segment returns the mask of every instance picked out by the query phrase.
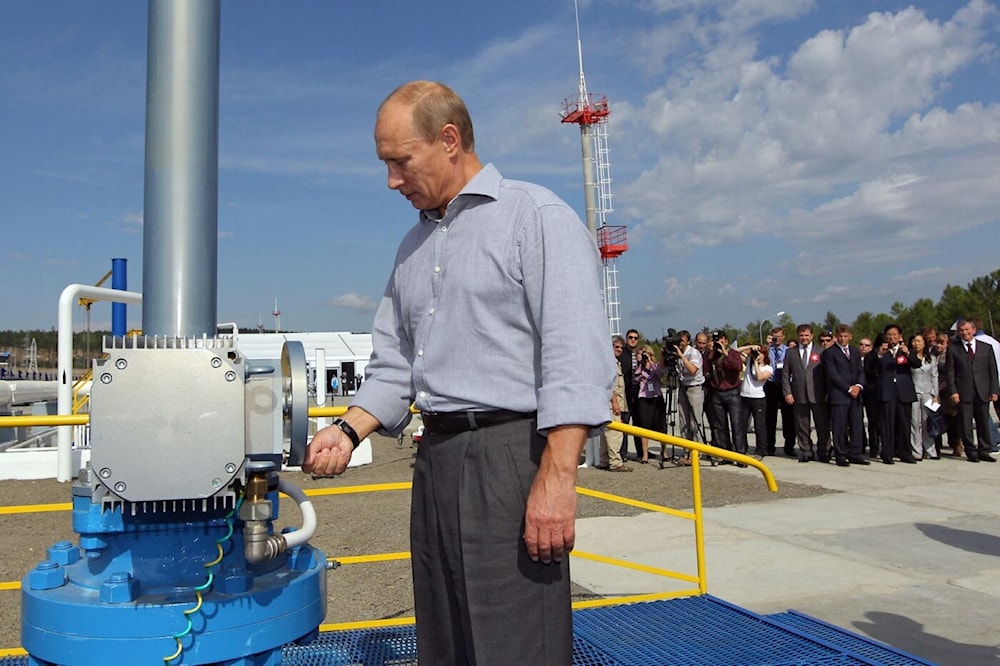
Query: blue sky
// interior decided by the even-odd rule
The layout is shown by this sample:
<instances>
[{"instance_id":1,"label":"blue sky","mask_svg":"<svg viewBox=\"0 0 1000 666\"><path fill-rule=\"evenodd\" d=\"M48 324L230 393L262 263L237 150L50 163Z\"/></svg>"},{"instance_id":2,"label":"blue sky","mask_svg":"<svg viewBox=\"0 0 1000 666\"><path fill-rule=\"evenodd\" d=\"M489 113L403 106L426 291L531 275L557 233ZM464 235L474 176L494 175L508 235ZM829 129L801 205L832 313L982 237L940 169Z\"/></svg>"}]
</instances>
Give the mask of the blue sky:
<instances>
[{"instance_id":1,"label":"blue sky","mask_svg":"<svg viewBox=\"0 0 1000 666\"><path fill-rule=\"evenodd\" d=\"M996 2L741 0L583 0L580 15L588 90L609 96L609 133L615 207L607 222L628 226L630 250L618 260L622 325L656 337L663 329L745 324L785 311L798 321L822 320L828 310L849 321L862 311L888 311L893 302L939 297L945 284L963 284L1000 267L1000 15ZM476 125L478 154L510 177L535 181L552 188L583 215L579 129L558 122L563 99L578 91L576 32L572 0L512 0L501 5L463 1L273 2L222 0L219 220L219 321L271 327L277 297L284 330L368 330L397 244L417 215L400 195L385 188L385 171L375 157L371 135L375 107L398 83L417 78L442 80L466 99ZM146 3L6 0L0 7L0 284L0 329L55 327L58 296L67 283L93 284L109 269L112 256L129 259L129 287L141 291L146 21ZM110 327L110 305L94 305L91 328ZM131 324L139 325L139 308L130 309Z\"/></svg>"}]
</instances>

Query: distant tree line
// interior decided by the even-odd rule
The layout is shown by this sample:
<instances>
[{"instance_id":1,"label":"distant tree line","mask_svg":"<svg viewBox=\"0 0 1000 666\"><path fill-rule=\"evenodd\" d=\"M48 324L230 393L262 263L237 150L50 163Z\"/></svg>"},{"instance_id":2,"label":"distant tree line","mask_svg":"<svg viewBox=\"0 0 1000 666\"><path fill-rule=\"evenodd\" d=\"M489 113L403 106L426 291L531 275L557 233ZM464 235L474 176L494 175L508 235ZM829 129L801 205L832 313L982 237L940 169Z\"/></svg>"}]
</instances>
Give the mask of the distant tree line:
<instances>
[{"instance_id":1,"label":"distant tree line","mask_svg":"<svg viewBox=\"0 0 1000 666\"><path fill-rule=\"evenodd\" d=\"M32 340L34 340L38 357L37 363L39 368L55 369L58 364L58 332L55 327L48 330L0 330L0 352L10 352L10 368L16 371L26 365ZM109 330L78 332L73 334L74 368L85 369L89 368L92 359L101 356L104 337L112 335ZM259 332L255 329L240 329L246 332ZM274 331L265 329L262 333L271 333Z\"/></svg>"},{"instance_id":2,"label":"distant tree line","mask_svg":"<svg viewBox=\"0 0 1000 666\"><path fill-rule=\"evenodd\" d=\"M922 298L907 306L897 300L891 307L889 313L862 312L852 321L844 321L830 310L821 322L797 321L787 314L783 314L777 321L759 320L748 322L744 329L740 329L730 324L714 327L703 327L704 331L725 330L730 341L737 340L743 343L760 342L761 331L765 337L773 326L781 326L787 340L794 340L796 326L803 323L811 323L815 333L825 330L833 330L840 322L852 325L855 341L862 337L874 338L890 322L897 323L907 337L928 327L947 332L958 318L978 319L982 321L984 330L997 338L996 326L1000 323L1000 268L987 275L975 278L964 287L948 284L936 303L928 298ZM648 338L659 354L658 338ZM691 330L692 335L698 331Z\"/></svg>"}]
</instances>

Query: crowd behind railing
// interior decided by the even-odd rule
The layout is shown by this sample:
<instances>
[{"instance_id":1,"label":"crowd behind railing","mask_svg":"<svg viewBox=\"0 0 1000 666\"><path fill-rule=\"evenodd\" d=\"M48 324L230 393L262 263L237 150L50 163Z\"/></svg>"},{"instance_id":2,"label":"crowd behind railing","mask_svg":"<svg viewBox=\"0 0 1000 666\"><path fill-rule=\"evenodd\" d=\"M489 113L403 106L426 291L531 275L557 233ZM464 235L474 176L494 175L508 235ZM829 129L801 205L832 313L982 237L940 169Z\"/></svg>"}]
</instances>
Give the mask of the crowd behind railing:
<instances>
[{"instance_id":1,"label":"crowd behind railing","mask_svg":"<svg viewBox=\"0 0 1000 666\"><path fill-rule=\"evenodd\" d=\"M610 403L611 419L658 432L678 435L686 439L761 458L781 453L802 463L817 462L847 467L879 461L887 465L940 459L945 455L964 457L971 462L994 462L1000 434L989 408L1000 417L1000 342L983 331L981 321L958 319L948 332L931 329L904 332L899 325L890 322L879 335L854 340L852 328L845 324L816 332L810 324L797 325L795 339L786 341L783 327L773 327L761 344L731 345L725 331L691 333L682 330L663 339L659 354L633 329L611 341L620 371ZM607 429L605 442L587 450L584 465L615 471L630 471L629 456L642 465L650 462L649 442ZM660 451L659 466L691 464L687 456L668 456L665 445ZM755 449L749 448L751 424Z\"/></svg>"}]
</instances>

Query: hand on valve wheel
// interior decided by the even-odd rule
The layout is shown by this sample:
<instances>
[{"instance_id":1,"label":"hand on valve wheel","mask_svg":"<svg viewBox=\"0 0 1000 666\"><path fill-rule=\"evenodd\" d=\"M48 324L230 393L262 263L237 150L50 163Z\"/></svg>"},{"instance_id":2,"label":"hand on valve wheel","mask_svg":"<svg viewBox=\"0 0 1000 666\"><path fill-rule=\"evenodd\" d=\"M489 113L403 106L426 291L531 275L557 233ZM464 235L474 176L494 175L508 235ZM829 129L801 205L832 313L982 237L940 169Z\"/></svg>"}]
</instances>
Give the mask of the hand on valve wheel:
<instances>
[{"instance_id":1,"label":"hand on valve wheel","mask_svg":"<svg viewBox=\"0 0 1000 666\"><path fill-rule=\"evenodd\" d=\"M353 443L346 433L335 424L318 431L308 446L302 468L303 472L325 476L342 474L346 469L354 449Z\"/></svg>"}]
</instances>

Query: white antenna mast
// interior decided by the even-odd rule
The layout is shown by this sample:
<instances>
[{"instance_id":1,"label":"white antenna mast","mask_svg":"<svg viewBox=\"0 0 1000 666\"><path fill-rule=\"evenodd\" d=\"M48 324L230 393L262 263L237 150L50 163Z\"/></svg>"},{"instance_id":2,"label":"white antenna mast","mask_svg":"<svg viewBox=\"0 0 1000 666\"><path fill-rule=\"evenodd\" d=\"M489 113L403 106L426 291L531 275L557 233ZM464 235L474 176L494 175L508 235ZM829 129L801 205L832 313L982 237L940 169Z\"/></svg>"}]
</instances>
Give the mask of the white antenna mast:
<instances>
[{"instance_id":1,"label":"white antenna mast","mask_svg":"<svg viewBox=\"0 0 1000 666\"><path fill-rule=\"evenodd\" d=\"M607 226L606 215L613 211L609 154L607 134L607 120L610 113L606 96L588 94L584 72L578 0L574 0L577 36L579 71L579 97L565 99L561 122L580 125L586 213L586 223L600 250L604 269L603 282L604 300L608 316L610 333L615 336L620 334L620 313L617 258L627 250L627 229L623 226Z\"/></svg>"}]
</instances>

